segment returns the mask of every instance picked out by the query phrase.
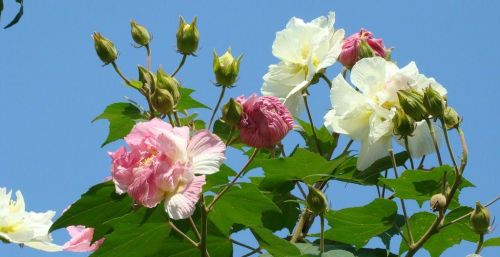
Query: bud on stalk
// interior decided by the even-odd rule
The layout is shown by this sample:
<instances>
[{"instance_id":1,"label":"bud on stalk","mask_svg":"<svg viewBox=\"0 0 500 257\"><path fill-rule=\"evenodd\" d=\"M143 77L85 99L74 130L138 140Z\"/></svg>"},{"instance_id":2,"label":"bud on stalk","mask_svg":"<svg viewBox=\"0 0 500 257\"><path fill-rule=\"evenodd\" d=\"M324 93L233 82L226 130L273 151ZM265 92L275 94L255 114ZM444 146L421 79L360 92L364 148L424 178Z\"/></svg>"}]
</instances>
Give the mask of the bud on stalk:
<instances>
[{"instance_id":1,"label":"bud on stalk","mask_svg":"<svg viewBox=\"0 0 500 257\"><path fill-rule=\"evenodd\" d=\"M443 118L447 129L453 129L458 127L461 121L461 119L456 111L451 107L447 107L444 112Z\"/></svg>"},{"instance_id":2,"label":"bud on stalk","mask_svg":"<svg viewBox=\"0 0 500 257\"><path fill-rule=\"evenodd\" d=\"M92 36L94 43L95 49L98 56L101 60L106 65L113 62L117 59L118 53L118 52L113 42L103 36L98 32L94 32Z\"/></svg>"},{"instance_id":3,"label":"bud on stalk","mask_svg":"<svg viewBox=\"0 0 500 257\"><path fill-rule=\"evenodd\" d=\"M488 209L480 204L479 202L476 202L476 207L474 211L472 212L470 220L473 229L476 233L480 234L484 234L488 232L489 232L490 222L490 213Z\"/></svg>"},{"instance_id":4,"label":"bud on stalk","mask_svg":"<svg viewBox=\"0 0 500 257\"><path fill-rule=\"evenodd\" d=\"M136 21L132 20L130 24L131 24L131 34L133 39L137 44L141 46L145 46L149 44L151 37L149 31L143 26L138 24Z\"/></svg>"},{"instance_id":5,"label":"bud on stalk","mask_svg":"<svg viewBox=\"0 0 500 257\"><path fill-rule=\"evenodd\" d=\"M432 196L430 200L430 206L433 211L440 211L444 210L445 207L447 202L446 199L445 195L441 193L440 193Z\"/></svg>"},{"instance_id":6,"label":"bud on stalk","mask_svg":"<svg viewBox=\"0 0 500 257\"><path fill-rule=\"evenodd\" d=\"M213 64L213 71L215 75L217 84L223 86L227 87L231 87L236 81L239 71L240 63L242 56L241 54L236 60L231 53L230 47L223 55L219 57L216 51L214 51Z\"/></svg>"},{"instance_id":7,"label":"bud on stalk","mask_svg":"<svg viewBox=\"0 0 500 257\"><path fill-rule=\"evenodd\" d=\"M400 104L404 112L417 122L427 118L428 116L427 110L423 104L423 95L414 89L410 89L406 90L399 90L397 93Z\"/></svg>"},{"instance_id":8,"label":"bud on stalk","mask_svg":"<svg viewBox=\"0 0 500 257\"><path fill-rule=\"evenodd\" d=\"M171 95L173 100L174 108L178 103L180 99L180 94L179 89L180 85L176 79L170 76L160 68L159 70L158 68L157 75L156 88L163 89L167 90Z\"/></svg>"},{"instance_id":9,"label":"bud on stalk","mask_svg":"<svg viewBox=\"0 0 500 257\"><path fill-rule=\"evenodd\" d=\"M325 214L328 210L328 202L326 197L321 190L319 190L311 186L308 186L309 190L309 192L306 198L307 205L308 209L312 211L314 215L320 215Z\"/></svg>"},{"instance_id":10,"label":"bud on stalk","mask_svg":"<svg viewBox=\"0 0 500 257\"><path fill-rule=\"evenodd\" d=\"M416 124L411 117L410 117L404 113L404 111L400 109L397 109L397 111L393 119L394 129L394 134L399 136L402 138L408 137L412 135L416 128Z\"/></svg>"},{"instance_id":11,"label":"bud on stalk","mask_svg":"<svg viewBox=\"0 0 500 257\"><path fill-rule=\"evenodd\" d=\"M439 118L443 116L446 105L445 99L435 90L430 86L424 89L423 103L426 109L429 114L436 118Z\"/></svg>"},{"instance_id":12,"label":"bud on stalk","mask_svg":"<svg viewBox=\"0 0 500 257\"><path fill-rule=\"evenodd\" d=\"M185 55L193 55L196 51L198 47L199 39L199 32L197 26L197 20L196 16L190 24L187 23L181 15L178 30L176 34L177 40L177 48L179 52Z\"/></svg>"},{"instance_id":13,"label":"bud on stalk","mask_svg":"<svg viewBox=\"0 0 500 257\"><path fill-rule=\"evenodd\" d=\"M232 97L222 108L222 116L225 123L233 127L235 127L239 125L242 117L243 109L240 103L236 102Z\"/></svg>"}]
</instances>

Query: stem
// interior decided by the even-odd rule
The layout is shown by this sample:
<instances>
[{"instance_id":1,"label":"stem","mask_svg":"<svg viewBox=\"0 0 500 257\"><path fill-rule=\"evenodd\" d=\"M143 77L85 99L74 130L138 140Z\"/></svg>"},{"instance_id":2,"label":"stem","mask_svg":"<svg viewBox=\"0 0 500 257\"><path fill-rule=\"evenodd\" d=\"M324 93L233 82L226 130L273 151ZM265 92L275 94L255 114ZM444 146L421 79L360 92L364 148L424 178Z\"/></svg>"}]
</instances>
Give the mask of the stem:
<instances>
[{"instance_id":1,"label":"stem","mask_svg":"<svg viewBox=\"0 0 500 257\"><path fill-rule=\"evenodd\" d=\"M322 214L320 214L320 245L320 254L321 256L324 251L324 215Z\"/></svg>"},{"instance_id":2,"label":"stem","mask_svg":"<svg viewBox=\"0 0 500 257\"><path fill-rule=\"evenodd\" d=\"M171 125L174 127L176 126L176 125L173 120L172 115L169 113L167 116Z\"/></svg>"},{"instance_id":3,"label":"stem","mask_svg":"<svg viewBox=\"0 0 500 257\"><path fill-rule=\"evenodd\" d=\"M323 155L320 145L319 140L316 133L316 129L313 123L312 115L311 114L308 103L307 98L307 94L304 94L303 97L304 102L306 109L309 121L311 125L312 132L314 137L318 152L322 157Z\"/></svg>"},{"instance_id":4,"label":"stem","mask_svg":"<svg viewBox=\"0 0 500 257\"><path fill-rule=\"evenodd\" d=\"M417 169L421 169L425 166L423 166L426 156L427 155L423 155L417 168Z\"/></svg>"},{"instance_id":5,"label":"stem","mask_svg":"<svg viewBox=\"0 0 500 257\"><path fill-rule=\"evenodd\" d=\"M481 232L480 237L475 253L475 254L479 254L481 252L484 241L484 234L482 233Z\"/></svg>"},{"instance_id":6,"label":"stem","mask_svg":"<svg viewBox=\"0 0 500 257\"><path fill-rule=\"evenodd\" d=\"M295 230L291 238L290 242L295 244L301 235L303 228L304 228L305 220L308 219L309 215L308 214L309 212L307 208L305 208L302 213L296 226L295 225Z\"/></svg>"},{"instance_id":7,"label":"stem","mask_svg":"<svg viewBox=\"0 0 500 257\"><path fill-rule=\"evenodd\" d=\"M192 217L189 217L189 222L193 231L194 231L196 236L198 240L201 240L201 235L196 226L196 225L193 220Z\"/></svg>"},{"instance_id":8,"label":"stem","mask_svg":"<svg viewBox=\"0 0 500 257\"><path fill-rule=\"evenodd\" d=\"M242 256L243 257L248 257L254 254L259 252L260 254L261 252L260 248L261 247L257 248L254 250Z\"/></svg>"},{"instance_id":9,"label":"stem","mask_svg":"<svg viewBox=\"0 0 500 257\"><path fill-rule=\"evenodd\" d=\"M221 198L223 194L229 190L229 188L233 186L239 177L241 177L245 172L247 168L255 158L260 149L259 148L255 148L254 152L252 154L249 158L247 162L240 171L232 180L229 184L224 187L214 198L211 203L207 206L206 210L207 212L211 211L216 202Z\"/></svg>"},{"instance_id":10,"label":"stem","mask_svg":"<svg viewBox=\"0 0 500 257\"><path fill-rule=\"evenodd\" d=\"M415 170L414 162L412 157L411 154L409 147L408 137L404 137L404 141L406 150L407 151L409 155L410 163L412 170Z\"/></svg>"},{"instance_id":11,"label":"stem","mask_svg":"<svg viewBox=\"0 0 500 257\"><path fill-rule=\"evenodd\" d=\"M255 248L240 242L233 239L230 239L231 242L237 245L241 246L250 250L255 251L261 253L263 252L258 248Z\"/></svg>"},{"instance_id":12,"label":"stem","mask_svg":"<svg viewBox=\"0 0 500 257\"><path fill-rule=\"evenodd\" d=\"M231 141L231 139L233 132L234 128L235 127L231 126L228 136L225 143L226 145L227 147Z\"/></svg>"},{"instance_id":13,"label":"stem","mask_svg":"<svg viewBox=\"0 0 500 257\"><path fill-rule=\"evenodd\" d=\"M322 73L320 76L327 84L331 90L332 87L332 83L331 80L328 79L325 74Z\"/></svg>"},{"instance_id":14,"label":"stem","mask_svg":"<svg viewBox=\"0 0 500 257\"><path fill-rule=\"evenodd\" d=\"M173 222L169 220L168 223L172 228L175 231L183 237L194 246L197 247L199 247L198 243L197 243L194 241L188 236L175 226Z\"/></svg>"},{"instance_id":15,"label":"stem","mask_svg":"<svg viewBox=\"0 0 500 257\"><path fill-rule=\"evenodd\" d=\"M382 190L382 198L386 197L385 196L386 186L384 183ZM384 174L384 178L387 178L388 174L388 170L385 170Z\"/></svg>"},{"instance_id":16,"label":"stem","mask_svg":"<svg viewBox=\"0 0 500 257\"><path fill-rule=\"evenodd\" d=\"M145 46L147 54L146 61L147 65L147 69L148 71L151 70L151 50L149 44L146 44Z\"/></svg>"},{"instance_id":17,"label":"stem","mask_svg":"<svg viewBox=\"0 0 500 257\"><path fill-rule=\"evenodd\" d=\"M440 119L441 121L442 128L446 143L450 156L451 159L453 163L456 173L458 173L458 166L455 159L451 146L449 139L448 132L446 128L446 126L443 119Z\"/></svg>"},{"instance_id":18,"label":"stem","mask_svg":"<svg viewBox=\"0 0 500 257\"><path fill-rule=\"evenodd\" d=\"M176 69L172 74L171 77L175 77L175 76L180 70L183 66L187 58L187 55L183 55L182 59L181 60L181 61Z\"/></svg>"},{"instance_id":19,"label":"stem","mask_svg":"<svg viewBox=\"0 0 500 257\"><path fill-rule=\"evenodd\" d=\"M348 69L345 67L343 67L341 73L344 79L346 78L347 73Z\"/></svg>"},{"instance_id":20,"label":"stem","mask_svg":"<svg viewBox=\"0 0 500 257\"><path fill-rule=\"evenodd\" d=\"M174 110L173 112L176 123L179 128L181 126L180 121L180 119L178 115L178 112Z\"/></svg>"},{"instance_id":21,"label":"stem","mask_svg":"<svg viewBox=\"0 0 500 257\"><path fill-rule=\"evenodd\" d=\"M300 184L300 182L297 182L297 184L298 188L301 193L303 197L303 199L306 199L307 197L307 195L304 190Z\"/></svg>"},{"instance_id":22,"label":"stem","mask_svg":"<svg viewBox=\"0 0 500 257\"><path fill-rule=\"evenodd\" d=\"M221 102L224 96L224 95L226 88L225 86L221 86L222 88L222 89L217 102L212 114L209 124L207 128L209 130L211 128L213 121L213 120Z\"/></svg>"},{"instance_id":23,"label":"stem","mask_svg":"<svg viewBox=\"0 0 500 257\"><path fill-rule=\"evenodd\" d=\"M342 152L342 154L343 154L347 153L350 147L354 141L351 139L347 144Z\"/></svg>"},{"instance_id":24,"label":"stem","mask_svg":"<svg viewBox=\"0 0 500 257\"><path fill-rule=\"evenodd\" d=\"M117 73L127 85L132 86L130 83L130 80L127 79L121 71L115 62L114 61L112 62L111 63L114 69Z\"/></svg>"},{"instance_id":25,"label":"stem","mask_svg":"<svg viewBox=\"0 0 500 257\"><path fill-rule=\"evenodd\" d=\"M201 232L200 236L201 238L199 247L200 251L201 257L209 257L209 255L207 249L207 232L208 228L207 224L208 214L207 209L205 205L204 198L203 194L202 193L200 198L201 220Z\"/></svg>"},{"instance_id":26,"label":"stem","mask_svg":"<svg viewBox=\"0 0 500 257\"><path fill-rule=\"evenodd\" d=\"M400 198L400 201L405 219L406 223L407 232L409 236L410 244L413 244L414 240L410 225L409 220L404 200ZM389 149L389 153L391 157L394 173L396 180L398 177L397 166L393 150L391 149Z\"/></svg>"},{"instance_id":27,"label":"stem","mask_svg":"<svg viewBox=\"0 0 500 257\"><path fill-rule=\"evenodd\" d=\"M469 217L473 212L474 211L472 211L468 213L443 225L440 227L443 228L450 225L454 224L460 221L465 218ZM498 197L486 204L484 207L488 207L493 204L500 199L500 196L498 196Z\"/></svg>"},{"instance_id":28,"label":"stem","mask_svg":"<svg viewBox=\"0 0 500 257\"><path fill-rule=\"evenodd\" d=\"M427 124L430 131L431 136L433 140L434 146L438 159L439 165L441 166L443 165L440 152L439 150L439 146L438 146L436 137L434 129L429 118L426 118L425 120Z\"/></svg>"}]
</instances>

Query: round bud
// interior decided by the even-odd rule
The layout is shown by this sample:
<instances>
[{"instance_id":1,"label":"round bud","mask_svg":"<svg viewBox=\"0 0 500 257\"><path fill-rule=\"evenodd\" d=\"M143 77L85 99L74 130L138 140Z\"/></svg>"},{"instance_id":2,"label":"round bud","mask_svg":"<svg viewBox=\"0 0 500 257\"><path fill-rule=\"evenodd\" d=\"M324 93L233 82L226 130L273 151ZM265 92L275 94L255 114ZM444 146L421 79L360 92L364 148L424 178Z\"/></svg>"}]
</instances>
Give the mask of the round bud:
<instances>
[{"instance_id":1,"label":"round bud","mask_svg":"<svg viewBox=\"0 0 500 257\"><path fill-rule=\"evenodd\" d=\"M447 129L453 129L458 127L461 122L461 119L455 109L451 107L447 107L444 112L443 118Z\"/></svg>"},{"instance_id":2,"label":"round bud","mask_svg":"<svg viewBox=\"0 0 500 257\"><path fill-rule=\"evenodd\" d=\"M145 68L139 65L138 64L139 82L140 80L143 84L147 84L153 86L154 86L156 80L156 76Z\"/></svg>"},{"instance_id":3,"label":"round bud","mask_svg":"<svg viewBox=\"0 0 500 257\"><path fill-rule=\"evenodd\" d=\"M414 120L418 122L428 117L428 114L423 104L423 95L419 92L413 89L406 90L399 90L397 93L400 105L404 112L408 115Z\"/></svg>"},{"instance_id":4,"label":"round bud","mask_svg":"<svg viewBox=\"0 0 500 257\"><path fill-rule=\"evenodd\" d=\"M373 50L370 46L366 40L361 40L361 41L359 45L359 59L368 58L370 57L374 57L375 55Z\"/></svg>"},{"instance_id":5,"label":"round bud","mask_svg":"<svg viewBox=\"0 0 500 257\"><path fill-rule=\"evenodd\" d=\"M484 234L488 232L489 231L490 223L490 213L488 209L480 204L479 202L476 202L476 207L474 211L472 213L470 219L471 224L474 231L479 234Z\"/></svg>"},{"instance_id":6,"label":"round bud","mask_svg":"<svg viewBox=\"0 0 500 257\"><path fill-rule=\"evenodd\" d=\"M155 88L154 92L150 95L150 100L152 105L155 110L163 114L170 114L174 109L174 100L172 96L168 90L160 88Z\"/></svg>"},{"instance_id":7,"label":"round bud","mask_svg":"<svg viewBox=\"0 0 500 257\"><path fill-rule=\"evenodd\" d=\"M430 206L433 211L443 211L446 206L446 198L444 194L440 193L432 196L430 200Z\"/></svg>"},{"instance_id":8,"label":"round bud","mask_svg":"<svg viewBox=\"0 0 500 257\"><path fill-rule=\"evenodd\" d=\"M179 52L185 55L193 55L196 51L198 47L199 39L199 32L197 26L197 20L196 16L190 24L186 23L183 17L181 15L179 26L176 34L177 42L177 48Z\"/></svg>"},{"instance_id":9,"label":"round bud","mask_svg":"<svg viewBox=\"0 0 500 257\"><path fill-rule=\"evenodd\" d=\"M131 34L134 41L139 45L144 46L148 45L151 39L151 37L149 32L144 26L140 25L133 20L132 20L130 24L131 24Z\"/></svg>"},{"instance_id":10,"label":"round bud","mask_svg":"<svg viewBox=\"0 0 500 257\"><path fill-rule=\"evenodd\" d=\"M235 60L231 53L231 49L228 49L223 55L219 57L218 55L214 50L213 65L213 71L215 75L217 84L226 87L231 87L236 81L239 72L240 62L242 57L241 55Z\"/></svg>"},{"instance_id":11,"label":"round bud","mask_svg":"<svg viewBox=\"0 0 500 257\"><path fill-rule=\"evenodd\" d=\"M416 128L416 125L412 118L405 114L403 110L401 109L397 109L397 111L393 119L394 130L394 134L399 136L402 138L408 137L412 135Z\"/></svg>"},{"instance_id":12,"label":"round bud","mask_svg":"<svg viewBox=\"0 0 500 257\"><path fill-rule=\"evenodd\" d=\"M443 116L446 105L444 97L442 96L435 90L430 86L424 89L423 103L428 113L434 117L438 118Z\"/></svg>"},{"instance_id":13,"label":"round bud","mask_svg":"<svg viewBox=\"0 0 500 257\"><path fill-rule=\"evenodd\" d=\"M326 197L322 191L310 186L308 186L309 190L309 192L306 198L307 205L308 209L312 211L313 214L318 215L326 213L328 210L328 202Z\"/></svg>"},{"instance_id":14,"label":"round bud","mask_svg":"<svg viewBox=\"0 0 500 257\"><path fill-rule=\"evenodd\" d=\"M239 103L232 98L222 107L222 117L225 122L226 123L231 126L235 127L239 125L240 123L243 111L243 108L240 103Z\"/></svg>"},{"instance_id":15,"label":"round bud","mask_svg":"<svg viewBox=\"0 0 500 257\"><path fill-rule=\"evenodd\" d=\"M180 95L179 88L180 86L177 80L169 75L160 68L157 72L157 76L156 87L159 88L167 90L172 96L174 103L174 107L177 105L180 99Z\"/></svg>"},{"instance_id":16,"label":"round bud","mask_svg":"<svg viewBox=\"0 0 500 257\"><path fill-rule=\"evenodd\" d=\"M106 65L116 60L118 55L118 52L112 41L111 41L103 36L98 32L94 32L92 36L94 43L95 49L98 56L101 60Z\"/></svg>"}]
</instances>

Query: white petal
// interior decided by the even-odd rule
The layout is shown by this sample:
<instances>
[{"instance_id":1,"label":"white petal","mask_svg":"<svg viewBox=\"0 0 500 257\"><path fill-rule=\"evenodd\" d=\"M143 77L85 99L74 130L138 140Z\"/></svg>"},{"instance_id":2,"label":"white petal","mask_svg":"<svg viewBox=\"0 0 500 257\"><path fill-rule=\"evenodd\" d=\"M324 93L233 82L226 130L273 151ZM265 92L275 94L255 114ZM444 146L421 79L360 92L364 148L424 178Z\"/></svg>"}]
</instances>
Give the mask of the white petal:
<instances>
[{"instance_id":1,"label":"white petal","mask_svg":"<svg viewBox=\"0 0 500 257\"><path fill-rule=\"evenodd\" d=\"M58 252L63 250L63 247L52 243L44 242L33 241L31 242L24 243L25 246L39 250L47 252Z\"/></svg>"},{"instance_id":2,"label":"white petal","mask_svg":"<svg viewBox=\"0 0 500 257\"><path fill-rule=\"evenodd\" d=\"M361 148L357 162L357 170L364 170L374 163L376 161L388 155L388 151L391 146L391 136L387 136L381 138L377 141L370 143L370 140L367 138L361 142Z\"/></svg>"},{"instance_id":3,"label":"white petal","mask_svg":"<svg viewBox=\"0 0 500 257\"><path fill-rule=\"evenodd\" d=\"M225 158L224 153L225 155L226 146L219 137L213 134L208 131L204 130L204 131L199 132L191 138L188 148L188 154L192 161L193 169L194 174L210 174L214 173L218 171L220 166L223 162Z\"/></svg>"},{"instance_id":4,"label":"white petal","mask_svg":"<svg viewBox=\"0 0 500 257\"><path fill-rule=\"evenodd\" d=\"M411 156L418 158L430 153L435 152L435 148L433 142L433 140L431 136L430 131L425 121L418 122L415 130L413 136L408 138L408 142L410 150ZM438 127L433 121L433 125L437 140L438 145L442 142L443 136L442 132L440 127ZM398 139L398 143L404 147L404 139Z\"/></svg>"},{"instance_id":5,"label":"white petal","mask_svg":"<svg viewBox=\"0 0 500 257\"><path fill-rule=\"evenodd\" d=\"M375 96L377 92L378 92L384 89L386 76L386 68L387 62L384 58L378 57L373 57L371 58L364 58L358 61L353 67L351 71L351 79L352 83L362 91L365 95L370 96Z\"/></svg>"},{"instance_id":6,"label":"white petal","mask_svg":"<svg viewBox=\"0 0 500 257\"><path fill-rule=\"evenodd\" d=\"M170 218L176 220L181 219L185 219L191 216L195 210L195 204L198 202L202 187L205 183L205 176L196 176L192 182L184 189L184 191L176 194L170 198L165 200L165 211L169 214Z\"/></svg>"}]
</instances>

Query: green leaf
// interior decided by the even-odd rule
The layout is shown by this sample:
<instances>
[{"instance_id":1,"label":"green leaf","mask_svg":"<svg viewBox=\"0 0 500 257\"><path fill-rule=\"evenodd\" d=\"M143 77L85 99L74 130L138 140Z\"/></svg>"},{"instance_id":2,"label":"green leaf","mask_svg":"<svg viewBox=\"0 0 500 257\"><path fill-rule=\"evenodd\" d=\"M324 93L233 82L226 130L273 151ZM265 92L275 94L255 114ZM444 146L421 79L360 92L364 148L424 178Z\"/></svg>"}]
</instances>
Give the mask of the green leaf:
<instances>
[{"instance_id":1,"label":"green leaf","mask_svg":"<svg viewBox=\"0 0 500 257\"><path fill-rule=\"evenodd\" d=\"M227 142L230 133L231 127L222 121L217 119L214 123L213 128L213 133L214 133L220 137L224 142ZM233 129L231 133L231 141L229 145L237 149L242 150L245 145L241 142L239 132L237 129Z\"/></svg>"},{"instance_id":2,"label":"green leaf","mask_svg":"<svg viewBox=\"0 0 500 257\"><path fill-rule=\"evenodd\" d=\"M325 241L325 251L326 251L323 255L319 256L320 250L319 252L318 240L314 244L304 243L297 243L296 246L300 249L301 253L301 257L307 256L310 257L319 257L332 256L341 257L345 256L356 257L396 257L396 255L388 252L383 249L378 249L362 248L357 250L349 245L331 242L332 241Z\"/></svg>"},{"instance_id":3,"label":"green leaf","mask_svg":"<svg viewBox=\"0 0 500 257\"><path fill-rule=\"evenodd\" d=\"M179 103L176 107L177 112L178 111L182 111L190 109L199 108L203 108L210 109L209 107L197 101L191 97L191 95L195 90L183 87L179 87L180 96L181 96Z\"/></svg>"},{"instance_id":4,"label":"green leaf","mask_svg":"<svg viewBox=\"0 0 500 257\"><path fill-rule=\"evenodd\" d=\"M358 248L363 246L372 238L379 235L393 227L395 222L397 211L397 205L392 201L384 199L376 199L367 205L360 207L347 208L337 211L329 211L325 216L330 227L332 227L325 232L325 238L331 240L354 245Z\"/></svg>"},{"instance_id":5,"label":"green leaf","mask_svg":"<svg viewBox=\"0 0 500 257\"><path fill-rule=\"evenodd\" d=\"M338 143L334 139L332 135L324 125L320 128L315 128L316 135L318 139L319 143L319 147L322 151L323 155L326 159L330 159L332 153L336 147ZM301 127L301 128L296 131L302 136L305 141L308 148L307 149L315 153L319 153L318 147L313 133L312 126L308 123L300 119L296 119Z\"/></svg>"},{"instance_id":6,"label":"green leaf","mask_svg":"<svg viewBox=\"0 0 500 257\"><path fill-rule=\"evenodd\" d=\"M261 166L265 174L264 178L261 182L259 188L264 190L286 192L291 190L290 185L293 189L293 184L292 182L301 180L309 184L312 184L323 179L330 176L340 164L345 161L344 157L328 161L318 154L314 153L302 148L298 148L291 157L274 159L262 158L258 158L251 164L249 169Z\"/></svg>"},{"instance_id":7,"label":"green leaf","mask_svg":"<svg viewBox=\"0 0 500 257\"><path fill-rule=\"evenodd\" d=\"M220 188L220 186L225 185L230 182L229 181L229 177L231 176L235 176L236 172L228 166L224 164L223 163L220 167L218 172L208 175L206 175L206 183L203 187L203 191L205 192L207 191L211 191L215 193L219 192Z\"/></svg>"},{"instance_id":8,"label":"green leaf","mask_svg":"<svg viewBox=\"0 0 500 257\"><path fill-rule=\"evenodd\" d=\"M442 183L445 171L447 174L447 181L449 185L453 184L455 180L455 174L453 168L447 165L435 168L430 171L416 170L407 170L397 179L380 179L382 183L383 183L395 191L395 196L404 199L415 199L421 206L425 201L430 200L433 194L441 193L442 189ZM450 206L452 208L459 206L458 201L458 191ZM472 186L472 184L464 179L460 188Z\"/></svg>"},{"instance_id":9,"label":"green leaf","mask_svg":"<svg viewBox=\"0 0 500 257\"><path fill-rule=\"evenodd\" d=\"M500 237L495 237L497 238L492 238L488 239L483 243L483 247L500 247Z\"/></svg>"},{"instance_id":10,"label":"green leaf","mask_svg":"<svg viewBox=\"0 0 500 257\"><path fill-rule=\"evenodd\" d=\"M440 256L445 250L457 244L460 244L463 239L472 242L476 242L479 240L479 236L473 232L469 225L469 219L462 219L462 220L454 224L445 227L439 230L439 232L430 237L428 241L424 244L423 248L427 250L432 257ZM425 212L419 212L410 217L409 222L411 226L412 232L414 238L421 238L434 221L436 219L436 215ZM472 208L468 207L460 207L455 209L446 215L444 223L445 224L462 216L472 211ZM403 241L400 247L400 254L408 250L407 246ZM405 226L402 230L406 238L408 238L407 230Z\"/></svg>"},{"instance_id":11,"label":"green leaf","mask_svg":"<svg viewBox=\"0 0 500 257\"><path fill-rule=\"evenodd\" d=\"M130 80L129 83L130 81L129 85L134 88L139 89L143 87L143 83L141 81L135 80Z\"/></svg>"},{"instance_id":12,"label":"green leaf","mask_svg":"<svg viewBox=\"0 0 500 257\"><path fill-rule=\"evenodd\" d=\"M395 219L395 226L394 226L388 230L377 236L382 240L382 241L386 248L386 251L389 252L390 250L390 245L392 237L399 235L400 228L404 226L405 222L405 219L403 215L398 214Z\"/></svg>"},{"instance_id":13,"label":"green leaf","mask_svg":"<svg viewBox=\"0 0 500 257\"><path fill-rule=\"evenodd\" d=\"M120 217L131 212L133 203L132 199L125 194L123 195L119 195L115 193L115 185L111 182L103 182L105 183L98 184L89 189L89 191L82 195L80 199L70 206L70 208L59 217L50 228L49 232L72 225L82 225L95 228L94 237L98 239L108 232L110 227L104 223L115 218Z\"/></svg>"},{"instance_id":14,"label":"green leaf","mask_svg":"<svg viewBox=\"0 0 500 257\"><path fill-rule=\"evenodd\" d=\"M205 122L201 120L197 120L198 114L196 113L193 114L182 118L181 117L180 122L181 126L187 126L192 128L195 130L200 130L205 129Z\"/></svg>"},{"instance_id":15,"label":"green leaf","mask_svg":"<svg viewBox=\"0 0 500 257\"><path fill-rule=\"evenodd\" d=\"M241 183L236 186L231 187L224 195L214 206L214 208L210 213L209 218L222 230L235 223L255 227L264 227L263 217L266 212L280 212L280 209L267 197L260 192L255 185L247 183Z\"/></svg>"},{"instance_id":16,"label":"green leaf","mask_svg":"<svg viewBox=\"0 0 500 257\"><path fill-rule=\"evenodd\" d=\"M103 113L96 117L92 122L102 119L107 119L109 122L109 131L108 136L104 143L100 146L102 147L109 143L123 138L128 135L131 130L138 120L142 120L145 118L141 112L136 106L131 103L114 103L108 106L107 106Z\"/></svg>"},{"instance_id":17,"label":"green leaf","mask_svg":"<svg viewBox=\"0 0 500 257\"><path fill-rule=\"evenodd\" d=\"M276 205L280 208L281 212L263 212L263 221L265 228L269 229L273 231L278 231L284 228L288 229L291 234L295 226L297 221L300 214L300 207L297 201L298 199L289 192L285 193L279 193L263 192L265 196L272 200Z\"/></svg>"},{"instance_id":18,"label":"green leaf","mask_svg":"<svg viewBox=\"0 0 500 257\"><path fill-rule=\"evenodd\" d=\"M258 227L251 227L251 230L258 242L260 247L266 250L274 256L295 256L301 254L298 248L294 245L288 241L281 238L275 235L269 230L264 228Z\"/></svg>"}]
</instances>

